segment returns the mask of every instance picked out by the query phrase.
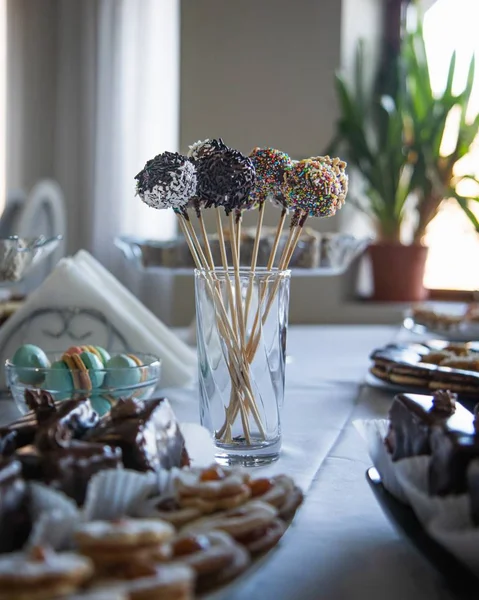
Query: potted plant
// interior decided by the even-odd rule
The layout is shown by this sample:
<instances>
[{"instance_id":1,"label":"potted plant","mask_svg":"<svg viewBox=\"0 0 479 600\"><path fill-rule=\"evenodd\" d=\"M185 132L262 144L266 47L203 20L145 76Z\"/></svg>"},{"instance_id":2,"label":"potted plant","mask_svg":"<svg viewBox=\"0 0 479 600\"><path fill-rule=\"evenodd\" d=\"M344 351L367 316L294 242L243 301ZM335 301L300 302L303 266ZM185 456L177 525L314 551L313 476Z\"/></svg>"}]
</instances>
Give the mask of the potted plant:
<instances>
[{"instance_id":1,"label":"potted plant","mask_svg":"<svg viewBox=\"0 0 479 600\"><path fill-rule=\"evenodd\" d=\"M424 238L427 226L436 215L443 199L455 198L479 232L479 223L470 207L470 202L479 200L476 196L460 194L458 186L464 180L477 181L473 175L458 176L455 169L457 162L469 152L479 130L479 116L469 123L466 116L474 81L475 61L471 59L467 81L462 92L455 94L452 89L456 70L456 55L452 56L446 85L442 94L437 95L432 92L422 27L419 22L413 30L404 35L399 55L392 65L397 71L391 79L397 83L387 94L379 93L377 85L365 91L363 44L358 46L354 81L349 83L341 73L336 75L336 85L340 108L340 116L333 146L343 152L354 172L358 174L362 183L362 191L352 198L352 203L370 218L376 231L376 241L370 247L374 284L374 299L381 301L396 301L423 300L426 295L423 278L427 254ZM441 151L442 140L451 111L457 111L459 123L453 151L445 156ZM404 226L406 218L413 221L411 242L407 245L404 240Z\"/></svg>"}]
</instances>

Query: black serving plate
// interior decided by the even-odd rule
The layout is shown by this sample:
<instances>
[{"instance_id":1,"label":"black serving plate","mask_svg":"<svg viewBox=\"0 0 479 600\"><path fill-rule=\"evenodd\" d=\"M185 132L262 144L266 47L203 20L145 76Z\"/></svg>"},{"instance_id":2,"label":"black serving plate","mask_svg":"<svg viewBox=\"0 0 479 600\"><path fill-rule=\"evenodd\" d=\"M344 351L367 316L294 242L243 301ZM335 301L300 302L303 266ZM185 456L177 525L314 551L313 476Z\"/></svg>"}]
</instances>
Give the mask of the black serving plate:
<instances>
[{"instance_id":1,"label":"black serving plate","mask_svg":"<svg viewBox=\"0 0 479 600\"><path fill-rule=\"evenodd\" d=\"M431 538L413 512L412 508L393 497L384 487L379 474L375 468L371 467L366 472L366 479L383 511L399 532L403 534L420 552L445 578L449 588L462 598L471 598L471 590L477 590L479 580L449 552Z\"/></svg>"}]
</instances>

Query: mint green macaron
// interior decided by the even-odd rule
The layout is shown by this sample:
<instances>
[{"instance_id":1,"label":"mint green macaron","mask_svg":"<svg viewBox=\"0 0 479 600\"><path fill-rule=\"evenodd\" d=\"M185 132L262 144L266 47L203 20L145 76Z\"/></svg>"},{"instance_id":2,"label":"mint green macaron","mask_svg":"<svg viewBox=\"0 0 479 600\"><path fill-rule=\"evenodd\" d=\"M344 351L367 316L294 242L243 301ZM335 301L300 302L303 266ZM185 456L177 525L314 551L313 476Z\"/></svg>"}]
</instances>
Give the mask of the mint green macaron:
<instances>
[{"instance_id":1,"label":"mint green macaron","mask_svg":"<svg viewBox=\"0 0 479 600\"><path fill-rule=\"evenodd\" d=\"M17 349L11 360L12 364L16 366L19 380L23 383L33 385L39 385L44 381L45 373L41 371L34 371L31 369L44 369L49 367L50 363L44 351L38 346L31 344L24 344Z\"/></svg>"}]
</instances>

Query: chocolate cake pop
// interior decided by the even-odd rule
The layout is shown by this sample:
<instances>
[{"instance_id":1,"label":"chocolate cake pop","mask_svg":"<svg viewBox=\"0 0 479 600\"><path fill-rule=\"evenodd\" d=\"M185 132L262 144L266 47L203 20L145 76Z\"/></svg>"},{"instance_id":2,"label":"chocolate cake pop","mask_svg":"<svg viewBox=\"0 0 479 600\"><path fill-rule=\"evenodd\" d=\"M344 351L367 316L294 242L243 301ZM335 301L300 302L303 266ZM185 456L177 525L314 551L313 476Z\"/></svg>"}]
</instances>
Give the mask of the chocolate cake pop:
<instances>
[{"instance_id":1,"label":"chocolate cake pop","mask_svg":"<svg viewBox=\"0 0 479 600\"><path fill-rule=\"evenodd\" d=\"M245 202L247 202L255 180L255 170L251 159L234 149L225 146L221 140L212 140L213 147L208 146L207 151L197 151L198 158L194 159L198 177L197 196L203 201L206 208L213 206L218 207L224 207L226 214L236 209L242 209Z\"/></svg>"},{"instance_id":2,"label":"chocolate cake pop","mask_svg":"<svg viewBox=\"0 0 479 600\"><path fill-rule=\"evenodd\" d=\"M289 170L285 172L284 183L282 187L283 194L292 208L308 216L323 217L333 216L338 208L344 203L345 191L332 165L316 160L307 159L298 162Z\"/></svg>"},{"instance_id":3,"label":"chocolate cake pop","mask_svg":"<svg viewBox=\"0 0 479 600\"><path fill-rule=\"evenodd\" d=\"M137 193L143 202L152 207L157 209L172 208L176 210L184 208L191 197L195 194L197 186L197 178L196 169L192 161L179 153L163 152L147 162L142 171L136 175L137 185Z\"/></svg>"},{"instance_id":4,"label":"chocolate cake pop","mask_svg":"<svg viewBox=\"0 0 479 600\"><path fill-rule=\"evenodd\" d=\"M251 152L249 156L253 163L256 173L256 178L254 187L250 197L252 204L264 202L266 199L270 199L275 205L282 209L289 208L287 201L281 190L285 172L292 167L292 162L290 156L283 152L272 148L262 148L256 147Z\"/></svg>"}]
</instances>

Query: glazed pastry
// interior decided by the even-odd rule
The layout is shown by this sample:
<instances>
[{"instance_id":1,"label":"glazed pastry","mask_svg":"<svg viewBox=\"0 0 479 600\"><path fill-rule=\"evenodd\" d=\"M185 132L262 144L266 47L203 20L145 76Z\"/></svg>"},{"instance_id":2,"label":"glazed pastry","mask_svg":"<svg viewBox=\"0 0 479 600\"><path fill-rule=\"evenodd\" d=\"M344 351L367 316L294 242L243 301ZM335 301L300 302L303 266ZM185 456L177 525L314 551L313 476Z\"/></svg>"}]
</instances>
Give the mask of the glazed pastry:
<instances>
[{"instance_id":1,"label":"glazed pastry","mask_svg":"<svg viewBox=\"0 0 479 600\"><path fill-rule=\"evenodd\" d=\"M191 507L181 507L176 498L172 497L164 498L151 498L146 502L140 515L145 517L161 519L172 524L175 528L179 528L192 521L202 516L203 513L197 508Z\"/></svg>"},{"instance_id":2,"label":"glazed pastry","mask_svg":"<svg viewBox=\"0 0 479 600\"><path fill-rule=\"evenodd\" d=\"M397 460L408 457L427 454L431 452L430 440L431 432L434 427L439 427L445 430L462 432L469 434L474 433L473 415L458 403L454 394L447 391L439 391L433 396L429 396L413 394L400 394L395 397L389 413L390 426L385 442L393 460Z\"/></svg>"},{"instance_id":3,"label":"glazed pastry","mask_svg":"<svg viewBox=\"0 0 479 600\"><path fill-rule=\"evenodd\" d=\"M139 471L157 470L161 468L169 469L183 466L184 462L185 444L173 411L167 399L156 399L145 402L130 398L118 401L111 411L103 417L95 428L89 431L85 439L89 441L119 447L122 451L124 467Z\"/></svg>"},{"instance_id":4,"label":"glazed pastry","mask_svg":"<svg viewBox=\"0 0 479 600\"><path fill-rule=\"evenodd\" d=\"M73 593L92 575L93 570L91 562L88 558L74 553L55 553L39 548L34 548L28 553L12 553L0 558L0 600L48 600Z\"/></svg>"},{"instance_id":5,"label":"glazed pastry","mask_svg":"<svg viewBox=\"0 0 479 600\"><path fill-rule=\"evenodd\" d=\"M98 568L104 570L119 565L123 565L149 555L153 552L158 551L159 546L172 539L175 531L170 524L158 520L138 519L128 519L127 518L109 522L105 521L92 521L79 526L75 533L75 539L82 554L89 556Z\"/></svg>"},{"instance_id":6,"label":"glazed pastry","mask_svg":"<svg viewBox=\"0 0 479 600\"><path fill-rule=\"evenodd\" d=\"M217 465L211 467L206 469L191 469L185 472L181 472L175 481L178 504L184 508L195 508L206 514L221 510L226 510L241 505L251 497L251 491L248 485L249 475L238 470L223 468Z\"/></svg>"},{"instance_id":7,"label":"glazed pastry","mask_svg":"<svg viewBox=\"0 0 479 600\"><path fill-rule=\"evenodd\" d=\"M26 541L31 529L31 521L28 509L28 499L26 485L21 476L21 466L19 462L11 459L0 460L0 553L13 551L21 548Z\"/></svg>"}]
</instances>

